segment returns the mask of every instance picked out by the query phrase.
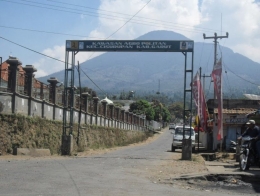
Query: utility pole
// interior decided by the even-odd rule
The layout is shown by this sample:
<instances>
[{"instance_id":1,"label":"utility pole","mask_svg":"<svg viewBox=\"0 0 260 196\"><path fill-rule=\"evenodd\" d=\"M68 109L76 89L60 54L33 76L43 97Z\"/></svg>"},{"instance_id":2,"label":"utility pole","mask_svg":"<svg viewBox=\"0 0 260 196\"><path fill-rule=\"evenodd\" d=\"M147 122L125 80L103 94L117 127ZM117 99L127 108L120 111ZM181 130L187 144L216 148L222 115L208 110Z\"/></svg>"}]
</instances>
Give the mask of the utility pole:
<instances>
[{"instance_id":1,"label":"utility pole","mask_svg":"<svg viewBox=\"0 0 260 196\"><path fill-rule=\"evenodd\" d=\"M228 34L229 36L228 32L226 32L226 36L217 36L217 33L214 33L214 36L208 37L207 38L205 34L203 34L203 38L206 39L214 39L213 43L214 41L214 66L216 65L217 61L217 39L228 38ZM214 87L214 93L213 108L213 112L215 107L216 92ZM221 148L220 150L222 151L222 141L221 139L220 148Z\"/></svg>"},{"instance_id":2,"label":"utility pole","mask_svg":"<svg viewBox=\"0 0 260 196\"><path fill-rule=\"evenodd\" d=\"M217 60L217 39L228 38L228 34L229 36L228 32L226 32L226 36L217 36L217 33L214 33L214 36L210 37L206 37L205 33L204 35L203 33L203 38L206 39L214 39L213 43L214 41L214 66L216 64Z\"/></svg>"},{"instance_id":3,"label":"utility pole","mask_svg":"<svg viewBox=\"0 0 260 196\"><path fill-rule=\"evenodd\" d=\"M211 74L209 75L205 75L205 73L200 77L203 77L203 90L205 94L205 79L206 77L210 77L211 79Z\"/></svg>"},{"instance_id":4,"label":"utility pole","mask_svg":"<svg viewBox=\"0 0 260 196\"><path fill-rule=\"evenodd\" d=\"M204 89L205 85L205 77L211 77L211 75L207 76L204 74L203 73L203 77L201 74L201 72L202 68L200 66L199 71L200 80L201 82L201 78L202 76L203 78L203 90L205 94L205 87ZM200 126L200 120L199 118L198 131L198 145L197 149L198 147L197 151L199 154L199 140L200 130L201 126L200 128L201 124ZM206 131L205 129L204 131Z\"/></svg>"},{"instance_id":5,"label":"utility pole","mask_svg":"<svg viewBox=\"0 0 260 196\"><path fill-rule=\"evenodd\" d=\"M2 57L0 57L1 61L0 59L0 90L2 90Z\"/></svg>"}]
</instances>

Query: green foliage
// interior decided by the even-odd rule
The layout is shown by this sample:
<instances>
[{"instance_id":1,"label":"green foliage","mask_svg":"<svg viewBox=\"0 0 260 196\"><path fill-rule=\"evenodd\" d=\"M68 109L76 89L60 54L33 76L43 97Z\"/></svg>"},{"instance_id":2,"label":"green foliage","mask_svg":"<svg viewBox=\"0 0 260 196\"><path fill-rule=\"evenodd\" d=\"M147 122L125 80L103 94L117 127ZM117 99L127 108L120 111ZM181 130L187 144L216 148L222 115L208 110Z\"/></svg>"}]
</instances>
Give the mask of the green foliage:
<instances>
[{"instance_id":1,"label":"green foliage","mask_svg":"<svg viewBox=\"0 0 260 196\"><path fill-rule=\"evenodd\" d=\"M165 122L170 122L171 118L171 115L168 109L169 108L163 107L162 110L162 120Z\"/></svg>"},{"instance_id":2,"label":"green foliage","mask_svg":"<svg viewBox=\"0 0 260 196\"><path fill-rule=\"evenodd\" d=\"M141 99L142 100L139 100L131 104L130 105L130 111L137 114L144 114L146 115L146 119L149 120L154 120L155 111L154 110L149 102L145 100Z\"/></svg>"},{"instance_id":3,"label":"green foliage","mask_svg":"<svg viewBox=\"0 0 260 196\"><path fill-rule=\"evenodd\" d=\"M147 108L145 111L146 119L150 121L153 120L155 116L155 112L153 108L151 107Z\"/></svg>"},{"instance_id":4,"label":"green foliage","mask_svg":"<svg viewBox=\"0 0 260 196\"><path fill-rule=\"evenodd\" d=\"M171 118L174 119L178 118L181 119L183 118L183 112L184 108L183 107L183 103L181 102L177 102L173 104L168 107L168 109L171 115Z\"/></svg>"},{"instance_id":5,"label":"green foliage","mask_svg":"<svg viewBox=\"0 0 260 196\"><path fill-rule=\"evenodd\" d=\"M150 121L151 120L161 121L162 120L165 122L169 122L171 118L171 115L168 109L161 103L157 100L155 100L151 103L150 103L147 101L142 99L130 104L130 111L135 113L138 114L144 114L146 115L146 119Z\"/></svg>"}]
</instances>

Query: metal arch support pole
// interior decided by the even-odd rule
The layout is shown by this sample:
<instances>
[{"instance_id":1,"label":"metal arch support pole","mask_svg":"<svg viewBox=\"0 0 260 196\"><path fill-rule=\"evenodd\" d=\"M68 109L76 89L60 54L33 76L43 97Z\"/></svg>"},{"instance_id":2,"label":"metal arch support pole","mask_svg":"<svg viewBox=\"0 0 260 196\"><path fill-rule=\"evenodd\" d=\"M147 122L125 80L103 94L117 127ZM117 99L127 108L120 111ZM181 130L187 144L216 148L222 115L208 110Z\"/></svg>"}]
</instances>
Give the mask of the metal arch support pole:
<instances>
[{"instance_id":1,"label":"metal arch support pole","mask_svg":"<svg viewBox=\"0 0 260 196\"><path fill-rule=\"evenodd\" d=\"M182 159L185 160L191 160L191 156L192 152L191 147L192 149L191 131L191 127L190 130L190 135L189 139L185 139L185 117L186 111L189 111L191 116L190 115L189 124L190 128L192 125L192 85L190 85L190 89L186 89L187 85L187 73L190 72L191 74L191 81L190 81L191 83L193 79L193 75L194 53L192 52L191 68L189 69L187 69L187 52L184 53L185 58L185 62L184 79L184 102L183 121L184 121L183 128L183 132L182 151ZM186 96L187 92L191 93L190 94L190 105L189 109L186 109Z\"/></svg>"},{"instance_id":2,"label":"metal arch support pole","mask_svg":"<svg viewBox=\"0 0 260 196\"><path fill-rule=\"evenodd\" d=\"M68 85L68 65L69 57L69 53L70 52L66 51L65 58L65 69L64 84L63 101L63 135L66 135L67 123L67 117L68 101L68 93L67 91L68 87L67 83Z\"/></svg>"},{"instance_id":3,"label":"metal arch support pole","mask_svg":"<svg viewBox=\"0 0 260 196\"><path fill-rule=\"evenodd\" d=\"M74 107L74 77L75 57L76 53L75 52L71 52L71 67L69 67L69 60L70 52L66 50L65 61L65 67L64 88L64 98L63 119L63 127L62 144L61 151L62 155L69 155L72 153L73 149L73 134L72 136L73 128ZM69 119L70 117L69 124L67 121L67 117L68 111L70 115ZM67 133L67 129L69 129L69 134Z\"/></svg>"},{"instance_id":4,"label":"metal arch support pole","mask_svg":"<svg viewBox=\"0 0 260 196\"><path fill-rule=\"evenodd\" d=\"M0 81L0 90L2 90L2 57L0 57L1 60L0 61L1 65L0 63L0 78L1 76Z\"/></svg>"},{"instance_id":5,"label":"metal arch support pole","mask_svg":"<svg viewBox=\"0 0 260 196\"><path fill-rule=\"evenodd\" d=\"M183 118L183 129L184 131L185 123L185 115L186 101L186 81L187 73L186 75L187 65L187 53L185 53L187 52L183 53L185 58L185 62L184 77L184 103ZM185 137L185 133L183 130L183 138Z\"/></svg>"},{"instance_id":6,"label":"metal arch support pole","mask_svg":"<svg viewBox=\"0 0 260 196\"><path fill-rule=\"evenodd\" d=\"M70 89L70 120L69 127L70 125L70 130L69 134L71 135L73 132L73 125L74 109L74 89L75 91L74 86L74 77L75 61L75 57L76 53L74 52L72 52L71 67Z\"/></svg>"},{"instance_id":7,"label":"metal arch support pole","mask_svg":"<svg viewBox=\"0 0 260 196\"><path fill-rule=\"evenodd\" d=\"M192 99L193 101L192 93L192 89L193 91L192 86L193 85L189 85L191 86L190 101L190 127L192 127L192 112L193 104ZM192 56L191 69L191 84L193 80L193 75L194 61L194 52L192 52ZM191 137L191 130L190 132L190 139Z\"/></svg>"}]
</instances>

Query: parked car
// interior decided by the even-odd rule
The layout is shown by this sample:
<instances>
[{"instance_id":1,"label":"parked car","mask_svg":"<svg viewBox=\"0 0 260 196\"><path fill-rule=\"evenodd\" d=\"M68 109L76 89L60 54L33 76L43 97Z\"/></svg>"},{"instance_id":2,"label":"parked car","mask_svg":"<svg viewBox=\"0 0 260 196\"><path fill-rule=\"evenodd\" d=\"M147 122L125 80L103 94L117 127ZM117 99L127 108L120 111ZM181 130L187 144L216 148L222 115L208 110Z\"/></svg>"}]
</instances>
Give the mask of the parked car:
<instances>
[{"instance_id":1,"label":"parked car","mask_svg":"<svg viewBox=\"0 0 260 196\"><path fill-rule=\"evenodd\" d=\"M170 125L169 123L169 130L170 130L175 128L175 124L171 123Z\"/></svg>"},{"instance_id":2,"label":"parked car","mask_svg":"<svg viewBox=\"0 0 260 196\"><path fill-rule=\"evenodd\" d=\"M183 126L176 126L172 132L171 132L173 135L173 137L171 149L172 152L175 152L175 149L182 149L183 132ZM191 134L192 146L192 152L195 152L195 134L196 134L193 128L194 127L185 126L184 131L185 131L184 134L185 139L188 139L190 136Z\"/></svg>"}]
</instances>

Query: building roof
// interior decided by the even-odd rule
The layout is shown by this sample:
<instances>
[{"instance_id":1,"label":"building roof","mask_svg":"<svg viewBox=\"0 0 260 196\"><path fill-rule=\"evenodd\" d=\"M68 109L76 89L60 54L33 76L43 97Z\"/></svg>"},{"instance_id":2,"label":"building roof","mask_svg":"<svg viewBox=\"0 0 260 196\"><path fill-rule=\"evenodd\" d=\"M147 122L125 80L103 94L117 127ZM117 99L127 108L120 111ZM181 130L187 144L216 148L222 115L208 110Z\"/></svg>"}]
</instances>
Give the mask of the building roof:
<instances>
[{"instance_id":1,"label":"building roof","mask_svg":"<svg viewBox=\"0 0 260 196\"><path fill-rule=\"evenodd\" d=\"M251 100L260 100L260 95L252 94L243 94L245 97Z\"/></svg>"},{"instance_id":2,"label":"building roof","mask_svg":"<svg viewBox=\"0 0 260 196\"><path fill-rule=\"evenodd\" d=\"M105 101L109 104L113 104L113 101L112 101L106 97L107 98L100 100L102 101L100 102Z\"/></svg>"},{"instance_id":3,"label":"building roof","mask_svg":"<svg viewBox=\"0 0 260 196\"><path fill-rule=\"evenodd\" d=\"M256 109L254 108L239 108L227 109L223 108L222 113L225 114L245 114L245 115L256 111ZM216 107L214 110L214 113L218 113L218 109Z\"/></svg>"},{"instance_id":4,"label":"building roof","mask_svg":"<svg viewBox=\"0 0 260 196\"><path fill-rule=\"evenodd\" d=\"M5 61L4 61L1 66L1 78L2 80L7 82L8 80L8 70L9 64ZM24 86L24 82L25 78L24 79L25 73L25 72L22 66L20 65L18 65L18 69L19 69L18 73L19 73L18 81L18 85L20 86ZM41 82L39 80L35 79L33 84L34 88L41 88ZM47 88L46 85L42 88Z\"/></svg>"}]
</instances>

